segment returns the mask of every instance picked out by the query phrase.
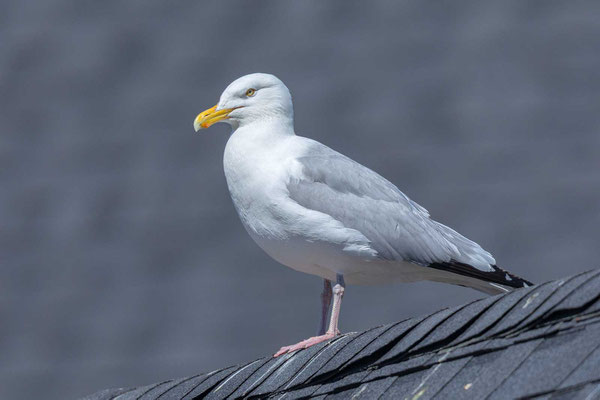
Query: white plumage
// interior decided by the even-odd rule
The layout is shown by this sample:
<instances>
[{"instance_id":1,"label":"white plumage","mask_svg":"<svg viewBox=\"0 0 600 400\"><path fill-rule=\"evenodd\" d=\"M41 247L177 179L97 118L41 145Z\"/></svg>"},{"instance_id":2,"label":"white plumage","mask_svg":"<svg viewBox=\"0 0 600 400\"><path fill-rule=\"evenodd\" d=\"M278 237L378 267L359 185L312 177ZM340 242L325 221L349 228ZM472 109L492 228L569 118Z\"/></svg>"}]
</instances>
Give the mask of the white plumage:
<instances>
[{"instance_id":1,"label":"white plumage","mask_svg":"<svg viewBox=\"0 0 600 400\"><path fill-rule=\"evenodd\" d=\"M224 168L228 186L234 205L247 231L261 248L279 262L296 270L320 276L329 281L337 281L343 292L344 283L371 284L394 281L432 280L467 286L489 293L496 293L507 289L497 285L522 286L528 283L496 267L494 258L477 244L444 225L430 219L427 210L412 201L394 185L373 171L318 142L294 134L292 97L286 86L276 77L266 74L251 74L238 79L227 87L216 106L200 114L194 124L197 130L223 120L234 128L224 152Z\"/></svg>"}]
</instances>

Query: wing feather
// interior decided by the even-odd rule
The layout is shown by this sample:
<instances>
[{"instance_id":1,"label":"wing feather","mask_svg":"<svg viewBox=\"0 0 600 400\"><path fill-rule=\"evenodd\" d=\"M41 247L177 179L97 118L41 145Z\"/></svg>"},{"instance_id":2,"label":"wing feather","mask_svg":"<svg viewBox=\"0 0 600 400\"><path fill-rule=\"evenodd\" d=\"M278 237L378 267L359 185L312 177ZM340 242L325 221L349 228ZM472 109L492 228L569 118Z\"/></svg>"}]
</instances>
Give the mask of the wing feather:
<instances>
[{"instance_id":1,"label":"wing feather","mask_svg":"<svg viewBox=\"0 0 600 400\"><path fill-rule=\"evenodd\" d=\"M369 240L372 247L382 259L409 261L423 265L455 261L484 272L494 271L495 259L477 244L444 225L430 219L428 211L411 200L394 185L373 171L319 143L315 142L306 155L296 159L301 164L301 174L289 182L287 186L290 198L306 208L324 213L339 221L345 226L359 231Z\"/></svg>"}]
</instances>

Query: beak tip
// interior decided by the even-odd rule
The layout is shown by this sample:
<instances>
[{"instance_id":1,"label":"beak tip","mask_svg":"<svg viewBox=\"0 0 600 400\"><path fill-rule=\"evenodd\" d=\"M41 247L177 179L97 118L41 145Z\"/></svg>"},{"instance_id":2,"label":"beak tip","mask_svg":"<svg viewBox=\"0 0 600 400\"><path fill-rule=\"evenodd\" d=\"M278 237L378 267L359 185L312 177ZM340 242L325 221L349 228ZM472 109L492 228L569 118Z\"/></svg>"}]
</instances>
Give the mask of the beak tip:
<instances>
[{"instance_id":1,"label":"beak tip","mask_svg":"<svg viewBox=\"0 0 600 400\"><path fill-rule=\"evenodd\" d=\"M214 124L223 120L227 119L230 112L236 108L227 108L220 110L216 111L218 104L204 111L197 116L193 123L194 130L197 132L202 129L208 128Z\"/></svg>"}]
</instances>

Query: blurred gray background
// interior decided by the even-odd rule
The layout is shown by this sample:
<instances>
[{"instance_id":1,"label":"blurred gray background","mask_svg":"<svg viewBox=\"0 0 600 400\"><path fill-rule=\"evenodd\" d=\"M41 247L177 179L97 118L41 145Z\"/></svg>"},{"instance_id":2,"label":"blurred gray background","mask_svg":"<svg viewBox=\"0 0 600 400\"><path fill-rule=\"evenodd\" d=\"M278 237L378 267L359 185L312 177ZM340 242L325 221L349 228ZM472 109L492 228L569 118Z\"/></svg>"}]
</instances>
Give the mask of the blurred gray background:
<instances>
[{"instance_id":1,"label":"blurred gray background","mask_svg":"<svg viewBox=\"0 0 600 400\"><path fill-rule=\"evenodd\" d=\"M108 387L131 386L202 372L257 358L316 333L321 279L289 270L269 258L248 238L232 206L222 171L222 154L230 129L223 124L196 135L191 124L197 113L215 104L228 82L250 72L270 72L282 78L294 95L297 132L325 143L384 175L438 218L493 252L499 265L538 283L600 266L600 2L556 1L439 2L257 1L8 1L0 3L0 399L71 399ZM473 290L430 283L347 289L340 323L343 331L360 330L483 297Z\"/></svg>"}]
</instances>

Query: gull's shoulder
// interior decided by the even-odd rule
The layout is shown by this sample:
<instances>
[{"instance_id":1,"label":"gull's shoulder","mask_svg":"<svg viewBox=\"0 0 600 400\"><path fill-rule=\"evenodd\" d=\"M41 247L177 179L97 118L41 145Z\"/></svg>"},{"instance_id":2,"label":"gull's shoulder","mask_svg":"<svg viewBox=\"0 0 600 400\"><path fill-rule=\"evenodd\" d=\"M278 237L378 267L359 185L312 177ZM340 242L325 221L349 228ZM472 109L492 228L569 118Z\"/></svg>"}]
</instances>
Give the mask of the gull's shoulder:
<instances>
[{"instance_id":1,"label":"gull's shoulder","mask_svg":"<svg viewBox=\"0 0 600 400\"><path fill-rule=\"evenodd\" d=\"M342 156L341 154L322 143L318 141L304 136L295 135L290 137L290 144L299 151L296 151L297 157L326 156L335 156L337 155Z\"/></svg>"},{"instance_id":2,"label":"gull's shoulder","mask_svg":"<svg viewBox=\"0 0 600 400\"><path fill-rule=\"evenodd\" d=\"M429 216L428 211L408 198L398 187L376 172L354 160L315 140L296 135L297 144L296 149L301 150L296 153L294 161L299 164L300 173L294 174L299 176L303 184L323 184L336 192L346 193L350 192L358 196L393 202L403 205L413 212L418 213L425 217Z\"/></svg>"}]
</instances>

